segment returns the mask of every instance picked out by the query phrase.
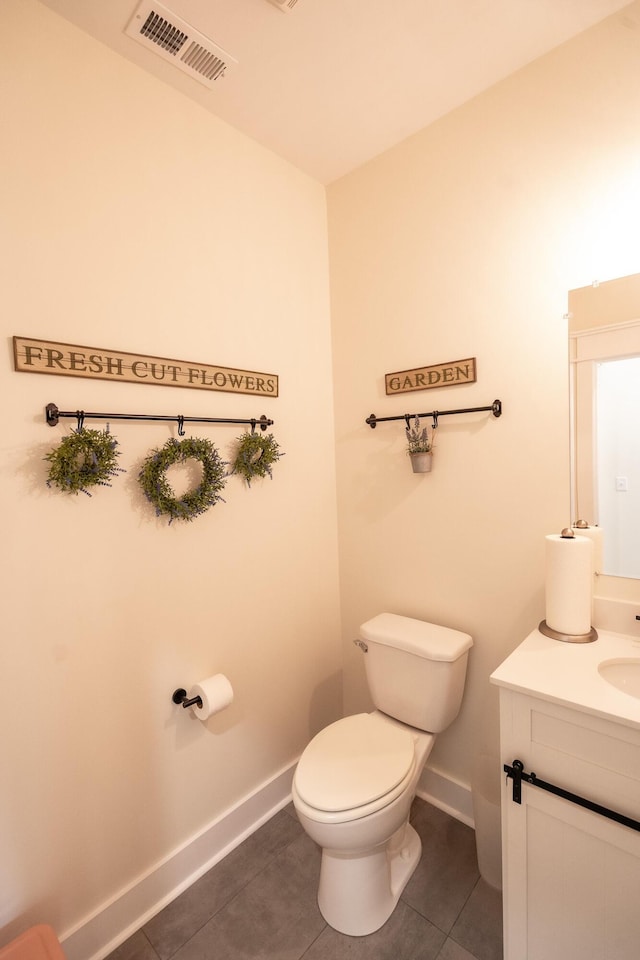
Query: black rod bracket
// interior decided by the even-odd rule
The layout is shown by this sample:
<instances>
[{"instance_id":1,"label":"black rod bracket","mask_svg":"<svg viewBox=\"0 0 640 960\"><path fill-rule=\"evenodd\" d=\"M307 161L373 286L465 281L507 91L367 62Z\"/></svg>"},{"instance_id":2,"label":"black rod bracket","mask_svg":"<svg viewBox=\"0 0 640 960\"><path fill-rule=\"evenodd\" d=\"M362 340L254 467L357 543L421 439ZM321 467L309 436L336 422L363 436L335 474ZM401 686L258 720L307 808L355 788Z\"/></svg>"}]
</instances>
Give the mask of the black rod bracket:
<instances>
[{"instance_id":1,"label":"black rod bracket","mask_svg":"<svg viewBox=\"0 0 640 960\"><path fill-rule=\"evenodd\" d=\"M412 419L416 417L421 418L433 418L436 423L439 417L446 416L488 411L492 413L495 418L499 418L502 414L502 401L496 398L491 405L447 410L442 410L411 414L404 414L396 416L378 417L372 412L365 421L373 430L380 422L396 421Z\"/></svg>"},{"instance_id":2,"label":"black rod bracket","mask_svg":"<svg viewBox=\"0 0 640 960\"><path fill-rule=\"evenodd\" d=\"M59 411L57 406L53 403L48 403L45 409L46 417L46 421L49 426L57 426L59 421Z\"/></svg>"},{"instance_id":3,"label":"black rod bracket","mask_svg":"<svg viewBox=\"0 0 640 960\"><path fill-rule=\"evenodd\" d=\"M524 769L523 763L519 760L515 759L510 767L505 764L504 769L507 774L507 777L511 777L513 780L512 801L518 804L521 804L521 792L522 776Z\"/></svg>"}]
</instances>

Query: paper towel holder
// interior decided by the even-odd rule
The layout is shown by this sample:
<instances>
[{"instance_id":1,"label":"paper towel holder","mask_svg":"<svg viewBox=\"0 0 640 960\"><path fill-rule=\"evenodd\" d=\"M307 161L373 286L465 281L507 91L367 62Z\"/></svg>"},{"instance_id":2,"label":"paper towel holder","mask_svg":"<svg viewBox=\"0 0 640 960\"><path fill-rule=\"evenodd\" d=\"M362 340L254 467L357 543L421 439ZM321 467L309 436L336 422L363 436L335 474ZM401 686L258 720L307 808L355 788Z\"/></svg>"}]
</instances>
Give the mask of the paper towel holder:
<instances>
[{"instance_id":1,"label":"paper towel holder","mask_svg":"<svg viewBox=\"0 0 640 960\"><path fill-rule=\"evenodd\" d=\"M575 635L560 633L552 628L547 624L546 620L542 620L538 627L539 632L552 639L572 643L587 643L592 642L598 639L598 635L596 630L593 626L588 633L584 634Z\"/></svg>"},{"instance_id":2,"label":"paper towel holder","mask_svg":"<svg viewBox=\"0 0 640 960\"><path fill-rule=\"evenodd\" d=\"M172 695L172 702L175 704L181 704L185 709L194 705L202 709L202 699L199 695L193 698L188 698L187 691L183 688L177 688Z\"/></svg>"},{"instance_id":3,"label":"paper towel holder","mask_svg":"<svg viewBox=\"0 0 640 960\"><path fill-rule=\"evenodd\" d=\"M598 633L592 625L588 632L584 634L568 634L557 631L548 625L546 620L542 620L538 626L538 631L545 636L555 640L571 643L589 643L598 639ZM575 539L575 533L572 527L566 527L561 531L560 538L572 540ZM589 525L580 521L580 527L583 529Z\"/></svg>"}]
</instances>

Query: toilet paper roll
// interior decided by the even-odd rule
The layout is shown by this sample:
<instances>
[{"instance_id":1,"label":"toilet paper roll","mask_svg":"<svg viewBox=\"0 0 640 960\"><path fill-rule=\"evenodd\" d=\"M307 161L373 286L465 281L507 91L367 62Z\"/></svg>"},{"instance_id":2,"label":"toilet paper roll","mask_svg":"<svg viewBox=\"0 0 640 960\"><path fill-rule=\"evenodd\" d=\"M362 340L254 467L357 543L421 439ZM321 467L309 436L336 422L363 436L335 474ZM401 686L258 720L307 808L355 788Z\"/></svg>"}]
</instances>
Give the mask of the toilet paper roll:
<instances>
[{"instance_id":1,"label":"toilet paper roll","mask_svg":"<svg viewBox=\"0 0 640 960\"><path fill-rule=\"evenodd\" d=\"M546 621L548 626L559 633L576 636L588 634L591 628L591 618L593 579L592 562L593 543L589 538L579 535L568 539L558 535L547 535L546 540L546 581L545 586L546 608Z\"/></svg>"},{"instance_id":2,"label":"toilet paper roll","mask_svg":"<svg viewBox=\"0 0 640 960\"><path fill-rule=\"evenodd\" d=\"M189 698L200 697L202 702L202 706L195 705L191 708L196 716L201 720L205 720L212 715L222 710L231 704L234 696L232 687L227 677L221 673L210 677L194 685L189 692Z\"/></svg>"}]
</instances>

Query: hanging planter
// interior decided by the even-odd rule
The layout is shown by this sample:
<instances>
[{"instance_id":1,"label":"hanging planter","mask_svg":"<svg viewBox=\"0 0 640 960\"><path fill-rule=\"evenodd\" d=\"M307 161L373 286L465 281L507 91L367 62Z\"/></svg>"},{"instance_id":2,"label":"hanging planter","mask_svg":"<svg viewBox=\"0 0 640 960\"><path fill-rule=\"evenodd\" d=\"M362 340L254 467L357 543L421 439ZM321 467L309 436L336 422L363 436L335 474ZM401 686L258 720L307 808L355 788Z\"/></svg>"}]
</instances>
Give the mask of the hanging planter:
<instances>
[{"instance_id":1,"label":"hanging planter","mask_svg":"<svg viewBox=\"0 0 640 960\"><path fill-rule=\"evenodd\" d=\"M56 487L63 492L77 494L81 492L88 496L92 495L88 488L95 486L111 486L110 479L124 470L117 466L117 458L120 454L117 441L107 429L103 431L86 429L81 426L61 441L60 445L44 457L50 464L47 485Z\"/></svg>"},{"instance_id":2,"label":"hanging planter","mask_svg":"<svg viewBox=\"0 0 640 960\"><path fill-rule=\"evenodd\" d=\"M170 523L176 520L191 521L222 499L220 493L226 482L225 463L212 443L205 439L188 438L179 441L172 438L159 450L154 450L145 461L138 477L140 485L147 499L153 504L157 516L168 515ZM175 464L184 462L192 458L201 463L203 474L201 482L195 489L176 497L165 475L168 468Z\"/></svg>"},{"instance_id":3,"label":"hanging planter","mask_svg":"<svg viewBox=\"0 0 640 960\"><path fill-rule=\"evenodd\" d=\"M413 473L426 473L431 472L433 460L433 454L431 450L427 452L420 452L410 453L412 469Z\"/></svg>"},{"instance_id":4,"label":"hanging planter","mask_svg":"<svg viewBox=\"0 0 640 960\"><path fill-rule=\"evenodd\" d=\"M250 487L251 480L257 477L262 478L268 475L271 477L273 464L284 454L279 450L279 446L272 434L260 434L252 432L245 434L238 438L238 442L231 473L241 475Z\"/></svg>"},{"instance_id":5,"label":"hanging planter","mask_svg":"<svg viewBox=\"0 0 640 960\"><path fill-rule=\"evenodd\" d=\"M407 415L406 420L407 425L405 431L407 439L407 451L409 455L414 473L426 473L431 472L433 460L433 451L435 432L435 420L431 436L429 436L427 427L421 427L419 418L416 414L413 420L413 427Z\"/></svg>"}]
</instances>

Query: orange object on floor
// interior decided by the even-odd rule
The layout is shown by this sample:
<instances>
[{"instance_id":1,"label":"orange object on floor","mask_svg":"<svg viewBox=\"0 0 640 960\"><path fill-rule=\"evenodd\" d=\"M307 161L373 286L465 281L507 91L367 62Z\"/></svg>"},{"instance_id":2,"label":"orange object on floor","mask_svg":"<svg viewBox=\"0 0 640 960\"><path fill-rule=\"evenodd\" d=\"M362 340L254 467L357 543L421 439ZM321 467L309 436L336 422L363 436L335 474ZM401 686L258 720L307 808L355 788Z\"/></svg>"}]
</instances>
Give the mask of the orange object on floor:
<instances>
[{"instance_id":1,"label":"orange object on floor","mask_svg":"<svg viewBox=\"0 0 640 960\"><path fill-rule=\"evenodd\" d=\"M39 924L28 929L0 950L0 960L65 960L64 953L53 928L46 924Z\"/></svg>"}]
</instances>

